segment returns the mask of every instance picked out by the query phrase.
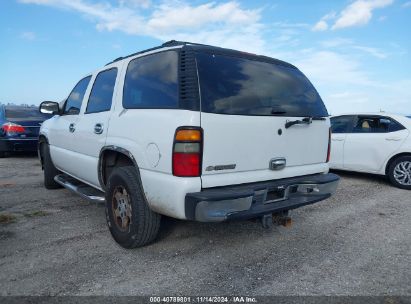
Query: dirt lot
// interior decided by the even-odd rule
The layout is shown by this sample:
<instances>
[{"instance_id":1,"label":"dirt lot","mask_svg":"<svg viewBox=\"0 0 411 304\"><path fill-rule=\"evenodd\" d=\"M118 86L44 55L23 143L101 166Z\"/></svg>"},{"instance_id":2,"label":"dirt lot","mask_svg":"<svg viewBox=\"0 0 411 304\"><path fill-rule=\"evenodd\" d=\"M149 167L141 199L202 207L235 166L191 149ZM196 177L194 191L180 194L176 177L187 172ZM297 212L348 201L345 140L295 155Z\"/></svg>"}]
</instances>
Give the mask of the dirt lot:
<instances>
[{"instance_id":1,"label":"dirt lot","mask_svg":"<svg viewBox=\"0 0 411 304\"><path fill-rule=\"evenodd\" d=\"M274 227L271 231L263 230L259 224L250 221L215 224L207 224L164 219L162 233L157 243L141 249L125 250L115 244L106 228L104 209L81 199L64 189L49 191L42 187L42 172L36 157L19 156L0 160L0 231L0 295L88 295L92 294L129 295L239 295L411 295L411 193L391 187L384 179L368 175L344 174L338 191L332 199L291 212L293 224L290 228Z\"/></svg>"}]
</instances>

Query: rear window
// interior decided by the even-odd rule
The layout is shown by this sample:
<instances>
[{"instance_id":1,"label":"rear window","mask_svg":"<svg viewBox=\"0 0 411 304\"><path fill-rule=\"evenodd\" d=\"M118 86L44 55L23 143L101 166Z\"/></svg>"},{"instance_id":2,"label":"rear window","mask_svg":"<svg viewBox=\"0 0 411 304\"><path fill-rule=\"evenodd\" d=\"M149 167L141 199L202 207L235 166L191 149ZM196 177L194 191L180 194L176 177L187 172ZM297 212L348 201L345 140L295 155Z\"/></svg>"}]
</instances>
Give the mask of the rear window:
<instances>
[{"instance_id":1,"label":"rear window","mask_svg":"<svg viewBox=\"0 0 411 304\"><path fill-rule=\"evenodd\" d=\"M198 53L196 57L200 82L202 111L212 113L242 115L277 115L302 117L309 116L328 116L327 111L318 93L306 77L297 69L276 64L241 58L209 53Z\"/></svg>"},{"instance_id":2,"label":"rear window","mask_svg":"<svg viewBox=\"0 0 411 304\"><path fill-rule=\"evenodd\" d=\"M5 111L5 116L7 120L16 121L23 121L38 120L40 121L45 120L51 117L53 115L49 114L44 114L39 112L38 108L34 107L26 108L23 107L19 108L7 108L6 106Z\"/></svg>"}]
</instances>

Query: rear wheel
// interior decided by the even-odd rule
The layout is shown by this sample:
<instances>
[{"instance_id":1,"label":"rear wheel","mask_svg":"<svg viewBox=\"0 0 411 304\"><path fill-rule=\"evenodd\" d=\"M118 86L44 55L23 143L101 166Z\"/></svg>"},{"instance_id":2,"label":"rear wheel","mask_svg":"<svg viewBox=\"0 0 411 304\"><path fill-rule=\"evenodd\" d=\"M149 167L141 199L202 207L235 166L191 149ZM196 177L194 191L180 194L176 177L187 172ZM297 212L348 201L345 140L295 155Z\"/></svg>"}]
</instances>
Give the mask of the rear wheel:
<instances>
[{"instance_id":1,"label":"rear wheel","mask_svg":"<svg viewBox=\"0 0 411 304\"><path fill-rule=\"evenodd\" d=\"M41 155L43 163L44 177L44 184L45 188L50 189L54 189L61 188L61 185L56 182L55 183L54 177L59 174L60 174L60 172L54 165L51 158L48 144L44 143L42 144L41 145Z\"/></svg>"},{"instance_id":2,"label":"rear wheel","mask_svg":"<svg viewBox=\"0 0 411 304\"><path fill-rule=\"evenodd\" d=\"M154 241L159 232L161 216L150 209L144 195L138 172L133 166L119 167L114 169L108 180L106 195L106 217L109 229L115 241L125 248L130 248L141 247Z\"/></svg>"},{"instance_id":3,"label":"rear wheel","mask_svg":"<svg viewBox=\"0 0 411 304\"><path fill-rule=\"evenodd\" d=\"M404 189L411 190L411 156L403 156L394 160L390 165L388 172L388 176L392 184L399 188Z\"/></svg>"}]
</instances>

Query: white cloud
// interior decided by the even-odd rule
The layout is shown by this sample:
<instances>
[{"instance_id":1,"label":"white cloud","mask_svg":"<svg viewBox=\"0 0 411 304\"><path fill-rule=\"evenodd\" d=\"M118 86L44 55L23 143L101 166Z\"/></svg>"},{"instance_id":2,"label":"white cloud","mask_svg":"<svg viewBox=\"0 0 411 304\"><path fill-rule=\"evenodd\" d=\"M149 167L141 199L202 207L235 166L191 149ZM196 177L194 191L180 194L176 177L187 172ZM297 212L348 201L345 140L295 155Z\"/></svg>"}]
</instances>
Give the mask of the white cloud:
<instances>
[{"instance_id":1,"label":"white cloud","mask_svg":"<svg viewBox=\"0 0 411 304\"><path fill-rule=\"evenodd\" d=\"M81 0L19 0L20 2L52 6L75 11L96 22L96 29L111 31L116 30L135 35L144 35L154 37L163 41L172 39L191 40L234 48L238 48L242 50L262 53L264 43L261 32L262 26L259 22L261 17L259 9L243 9L238 2L232 1L221 3L211 2L198 5L194 5L187 2L177 1L166 2L152 7L150 14L143 14L136 3L141 3L141 7L150 5L150 1L139 0L133 1L135 5L130 5L129 1L120 1L119 5L115 6L107 2L99 3L92 3Z\"/></svg>"},{"instance_id":2,"label":"white cloud","mask_svg":"<svg viewBox=\"0 0 411 304\"><path fill-rule=\"evenodd\" d=\"M149 0L118 0L120 6L131 6L145 8L149 8L151 5L151 1Z\"/></svg>"},{"instance_id":3,"label":"white cloud","mask_svg":"<svg viewBox=\"0 0 411 304\"><path fill-rule=\"evenodd\" d=\"M361 68L361 64L350 57L352 56L343 55L337 52L325 50L325 51L312 50L303 55L299 55L300 59L294 61L295 65L299 67L313 82L324 87L342 84L347 85L363 85L367 86L373 84L369 77ZM297 53L294 57L298 57Z\"/></svg>"},{"instance_id":4,"label":"white cloud","mask_svg":"<svg viewBox=\"0 0 411 304\"><path fill-rule=\"evenodd\" d=\"M353 48L360 50L375 57L380 59L384 59L387 58L387 54L384 52L378 49L370 47L358 46L353 46Z\"/></svg>"},{"instance_id":5,"label":"white cloud","mask_svg":"<svg viewBox=\"0 0 411 304\"><path fill-rule=\"evenodd\" d=\"M380 59L384 59L388 57L387 53L377 48L366 46L358 45L355 41L351 39L341 38L338 37L320 42L320 45L325 48L337 48L341 51L342 50L343 51L350 50L350 53L352 53L352 50L358 50L362 52L377 58Z\"/></svg>"},{"instance_id":6,"label":"white cloud","mask_svg":"<svg viewBox=\"0 0 411 304\"><path fill-rule=\"evenodd\" d=\"M20 34L20 38L21 38L25 40L32 41L36 39L36 35L35 33L30 31L25 31L27 32L23 32Z\"/></svg>"},{"instance_id":7,"label":"white cloud","mask_svg":"<svg viewBox=\"0 0 411 304\"><path fill-rule=\"evenodd\" d=\"M322 41L320 44L324 47L326 48L330 48L344 46L351 45L353 44L353 40L351 39L337 37L332 39Z\"/></svg>"},{"instance_id":8,"label":"white cloud","mask_svg":"<svg viewBox=\"0 0 411 304\"><path fill-rule=\"evenodd\" d=\"M321 20L317 22L312 29L314 31L324 31L328 29L328 23L326 22L327 21Z\"/></svg>"},{"instance_id":9,"label":"white cloud","mask_svg":"<svg viewBox=\"0 0 411 304\"><path fill-rule=\"evenodd\" d=\"M284 28L288 29L297 28L308 28L311 26L307 23L299 23L281 22L275 22L270 24L270 25L275 27L278 28Z\"/></svg>"},{"instance_id":10,"label":"white cloud","mask_svg":"<svg viewBox=\"0 0 411 304\"><path fill-rule=\"evenodd\" d=\"M313 31L324 31L328 29L329 27L329 26L327 21L335 18L336 14L335 12L330 12L321 18L312 28Z\"/></svg>"},{"instance_id":11,"label":"white cloud","mask_svg":"<svg viewBox=\"0 0 411 304\"><path fill-rule=\"evenodd\" d=\"M351 27L359 26L367 24L371 20L373 11L376 9L385 7L393 3L394 0L356 0L350 4L345 8L338 14L332 12L324 16L313 26L312 31L324 31L330 29L334 30ZM330 27L328 21L335 20L334 24ZM386 18L381 16L378 20L382 21Z\"/></svg>"},{"instance_id":12,"label":"white cloud","mask_svg":"<svg viewBox=\"0 0 411 304\"><path fill-rule=\"evenodd\" d=\"M355 111L358 112L377 112L381 110L392 113L410 114L410 107L411 93L408 88L411 86L411 79L405 79L398 82L394 82L376 83L372 88L356 87L350 86L350 89L348 90L342 86L338 88L325 88L322 92L322 96L330 113L334 115Z\"/></svg>"},{"instance_id":13,"label":"white cloud","mask_svg":"<svg viewBox=\"0 0 411 304\"><path fill-rule=\"evenodd\" d=\"M228 2L223 4L208 3L197 6L182 3L176 6L175 4L162 4L154 12L148 21L148 27L153 30L162 31L172 31L181 28L198 28L210 23L215 24L231 24L239 26L256 23L260 18L258 10L245 10L241 8L237 2Z\"/></svg>"},{"instance_id":14,"label":"white cloud","mask_svg":"<svg viewBox=\"0 0 411 304\"><path fill-rule=\"evenodd\" d=\"M349 111L379 111L380 109L396 113L410 113L411 88L411 79L384 80L379 77L366 71L362 60L345 54L346 52L310 49L302 52L290 54L288 60L292 58L295 60L289 60L303 71L316 87L323 99L330 113L334 115L343 113Z\"/></svg>"},{"instance_id":15,"label":"white cloud","mask_svg":"<svg viewBox=\"0 0 411 304\"><path fill-rule=\"evenodd\" d=\"M357 0L349 5L340 13L338 18L332 27L332 29L340 29L349 27L365 25L371 20L373 10L385 7L393 3L393 0Z\"/></svg>"}]
</instances>

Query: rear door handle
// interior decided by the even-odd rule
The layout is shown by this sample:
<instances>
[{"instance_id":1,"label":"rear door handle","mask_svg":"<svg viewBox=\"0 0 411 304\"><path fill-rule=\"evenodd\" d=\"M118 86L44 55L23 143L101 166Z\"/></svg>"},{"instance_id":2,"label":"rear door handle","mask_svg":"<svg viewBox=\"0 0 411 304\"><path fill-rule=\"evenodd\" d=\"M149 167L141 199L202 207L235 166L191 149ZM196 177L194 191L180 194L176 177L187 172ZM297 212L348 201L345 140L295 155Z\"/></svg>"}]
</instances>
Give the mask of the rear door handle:
<instances>
[{"instance_id":1,"label":"rear door handle","mask_svg":"<svg viewBox=\"0 0 411 304\"><path fill-rule=\"evenodd\" d=\"M344 138L332 138L333 141L344 141Z\"/></svg>"},{"instance_id":2,"label":"rear door handle","mask_svg":"<svg viewBox=\"0 0 411 304\"><path fill-rule=\"evenodd\" d=\"M97 134L102 134L104 129L102 124L101 123L97 123L94 127L94 133Z\"/></svg>"},{"instance_id":3,"label":"rear door handle","mask_svg":"<svg viewBox=\"0 0 411 304\"><path fill-rule=\"evenodd\" d=\"M69 130L72 134L75 130L75 124L74 123L70 123L69 128Z\"/></svg>"},{"instance_id":4,"label":"rear door handle","mask_svg":"<svg viewBox=\"0 0 411 304\"><path fill-rule=\"evenodd\" d=\"M397 137L389 137L385 139L388 141L398 141L402 139L398 137Z\"/></svg>"}]
</instances>

